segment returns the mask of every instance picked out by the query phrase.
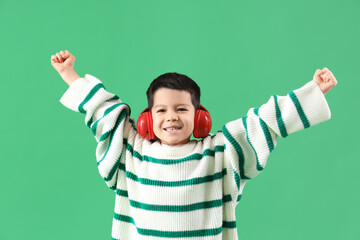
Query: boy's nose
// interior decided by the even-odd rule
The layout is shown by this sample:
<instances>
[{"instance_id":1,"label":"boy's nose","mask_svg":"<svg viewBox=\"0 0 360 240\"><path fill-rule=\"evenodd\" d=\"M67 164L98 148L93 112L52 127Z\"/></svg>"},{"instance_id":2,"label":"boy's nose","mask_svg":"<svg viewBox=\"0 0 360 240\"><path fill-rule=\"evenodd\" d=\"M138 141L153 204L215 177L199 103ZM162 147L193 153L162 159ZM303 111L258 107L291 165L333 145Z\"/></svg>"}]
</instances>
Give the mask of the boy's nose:
<instances>
[{"instance_id":1,"label":"boy's nose","mask_svg":"<svg viewBox=\"0 0 360 240\"><path fill-rule=\"evenodd\" d=\"M167 121L174 121L178 120L178 118L177 114L173 112L169 112L167 116Z\"/></svg>"}]
</instances>

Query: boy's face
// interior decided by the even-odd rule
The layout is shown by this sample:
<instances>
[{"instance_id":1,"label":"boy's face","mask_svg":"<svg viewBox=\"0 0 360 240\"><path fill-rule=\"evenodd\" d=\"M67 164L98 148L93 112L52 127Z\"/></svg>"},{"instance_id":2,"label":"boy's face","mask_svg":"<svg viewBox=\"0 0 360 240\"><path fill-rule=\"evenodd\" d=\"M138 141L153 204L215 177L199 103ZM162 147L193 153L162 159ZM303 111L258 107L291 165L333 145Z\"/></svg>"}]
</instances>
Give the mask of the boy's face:
<instances>
[{"instance_id":1,"label":"boy's face","mask_svg":"<svg viewBox=\"0 0 360 240\"><path fill-rule=\"evenodd\" d=\"M190 137L193 131L194 127L195 108L194 107L191 100L191 96L189 92L182 90L163 88L159 88L154 94L153 106L151 112L153 120L153 130L156 137L160 139L161 143L169 145L179 145L184 144L190 141Z\"/></svg>"}]
</instances>

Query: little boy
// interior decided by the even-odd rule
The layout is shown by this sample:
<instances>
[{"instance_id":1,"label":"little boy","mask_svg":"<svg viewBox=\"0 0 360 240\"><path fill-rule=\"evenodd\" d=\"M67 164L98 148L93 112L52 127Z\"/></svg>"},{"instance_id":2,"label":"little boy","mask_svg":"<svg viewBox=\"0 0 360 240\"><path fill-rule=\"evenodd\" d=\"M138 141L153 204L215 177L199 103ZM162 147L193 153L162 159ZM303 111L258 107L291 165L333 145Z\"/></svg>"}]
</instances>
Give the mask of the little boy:
<instances>
[{"instance_id":1,"label":"little boy","mask_svg":"<svg viewBox=\"0 0 360 240\"><path fill-rule=\"evenodd\" d=\"M130 116L130 107L120 101L119 97L107 91L101 81L92 75L86 74L83 79L73 71L75 57L68 51L62 51L51 56L51 63L69 87L60 100L65 107L77 112L85 113L85 123L92 131L98 143L96 153L98 169L105 182L116 194L112 231L112 239L132 240L179 239L209 240L220 239L232 240L238 239L235 215L235 208L241 198L244 186L248 180L255 177L265 166L269 155L276 145L278 136L283 138L294 132L307 128L330 119L331 113L324 95L338 83L332 73L326 68L316 71L313 80L302 87L291 92L286 96L272 95L268 102L259 107L249 109L247 116L225 124L220 132L203 136L201 140L190 140L191 134L210 126L211 122L208 115L199 122L197 112L202 111L206 114L206 109L200 105L200 89L194 81L184 75L176 73L167 73L160 76L152 82L147 92L148 104L147 114L149 125L143 137L139 136L140 129L135 128L134 121ZM204 128L201 121L207 122Z\"/></svg>"}]
</instances>

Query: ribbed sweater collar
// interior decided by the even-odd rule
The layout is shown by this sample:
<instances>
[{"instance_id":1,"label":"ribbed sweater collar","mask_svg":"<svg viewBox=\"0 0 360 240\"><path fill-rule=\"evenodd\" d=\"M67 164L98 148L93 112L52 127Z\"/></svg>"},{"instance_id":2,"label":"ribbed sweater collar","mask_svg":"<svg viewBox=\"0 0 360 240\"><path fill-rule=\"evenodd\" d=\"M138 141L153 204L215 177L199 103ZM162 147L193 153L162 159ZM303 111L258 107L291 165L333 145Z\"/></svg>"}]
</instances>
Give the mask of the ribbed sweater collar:
<instances>
[{"instance_id":1,"label":"ribbed sweater collar","mask_svg":"<svg viewBox=\"0 0 360 240\"><path fill-rule=\"evenodd\" d=\"M195 149L197 145L198 141L196 140L192 140L187 143L182 145L178 145L172 146L160 143L161 142L157 141L153 143L148 142L148 146L144 149L148 149L147 150L145 154L152 157L168 159L169 158L182 158L190 155L195 152Z\"/></svg>"}]
</instances>

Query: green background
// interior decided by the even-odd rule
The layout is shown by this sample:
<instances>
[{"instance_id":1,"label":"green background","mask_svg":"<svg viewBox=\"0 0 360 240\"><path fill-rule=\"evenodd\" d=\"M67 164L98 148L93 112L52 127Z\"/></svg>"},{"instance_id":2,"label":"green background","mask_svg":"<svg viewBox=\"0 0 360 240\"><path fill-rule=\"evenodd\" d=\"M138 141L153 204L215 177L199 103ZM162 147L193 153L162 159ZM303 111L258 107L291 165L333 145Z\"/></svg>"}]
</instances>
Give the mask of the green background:
<instances>
[{"instance_id":1,"label":"green background","mask_svg":"<svg viewBox=\"0 0 360 240\"><path fill-rule=\"evenodd\" d=\"M214 133L226 123L246 115L248 109L266 103L272 94L283 95L311 81L316 69L327 67L335 76L339 84L326 95L332 115L330 120L291 135L284 139L278 137L278 145L271 154L264 171L245 186L242 199L236 209L239 239L253 240L284 239L360 239L360 224L359 159L359 106L360 0L330 1L302 1L177 0L115 1L73 0L51 1L40 0L24 1L0 0L0 49L1 99L0 239L54 240L73 239L110 239L115 195L105 184L97 171L95 154L96 142L90 130L84 124L84 115L65 108L59 101L68 87L49 62L52 55L62 50L68 50L76 57L75 70L81 77L87 73L99 78L110 92L115 93L132 107L132 116L135 120L146 105L146 90L151 81L162 73L173 71L185 74L194 79L202 89L202 103L212 114Z\"/></svg>"}]
</instances>

